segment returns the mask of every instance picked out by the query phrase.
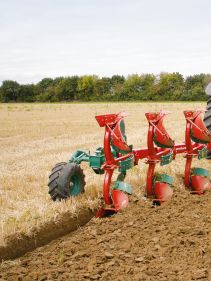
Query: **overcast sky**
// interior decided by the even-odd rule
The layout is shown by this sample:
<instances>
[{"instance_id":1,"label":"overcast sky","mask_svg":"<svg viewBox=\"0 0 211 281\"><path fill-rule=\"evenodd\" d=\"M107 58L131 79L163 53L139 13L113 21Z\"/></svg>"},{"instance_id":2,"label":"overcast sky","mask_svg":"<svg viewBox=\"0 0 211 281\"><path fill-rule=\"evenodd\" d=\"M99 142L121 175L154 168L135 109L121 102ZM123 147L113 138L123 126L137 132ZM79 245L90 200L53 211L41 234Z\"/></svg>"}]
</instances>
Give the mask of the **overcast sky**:
<instances>
[{"instance_id":1,"label":"overcast sky","mask_svg":"<svg viewBox=\"0 0 211 281\"><path fill-rule=\"evenodd\" d=\"M185 76L198 73L211 73L211 0L206 0L0 0L0 82L7 79L15 80L21 83L37 82L43 78L73 75L95 74L101 76L111 76L115 74L127 75L134 73L142 73L179 72Z\"/></svg>"}]
</instances>

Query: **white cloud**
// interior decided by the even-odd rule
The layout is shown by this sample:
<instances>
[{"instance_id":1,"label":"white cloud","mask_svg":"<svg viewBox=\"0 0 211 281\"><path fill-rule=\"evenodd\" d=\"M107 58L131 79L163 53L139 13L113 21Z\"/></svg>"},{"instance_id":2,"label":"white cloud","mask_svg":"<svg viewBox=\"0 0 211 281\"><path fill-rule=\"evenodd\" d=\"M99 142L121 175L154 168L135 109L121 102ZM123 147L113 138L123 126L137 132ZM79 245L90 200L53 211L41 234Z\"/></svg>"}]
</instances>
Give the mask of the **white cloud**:
<instances>
[{"instance_id":1,"label":"white cloud","mask_svg":"<svg viewBox=\"0 0 211 281\"><path fill-rule=\"evenodd\" d=\"M178 71L185 75L203 72L211 72L211 56L210 47L211 43L210 32L211 19L209 14L211 9L211 2L207 0L174 0L161 0L157 1L147 0L108 0L102 1L92 0L88 1L82 0L35 0L14 0L0 1L0 9L2 13L0 20L0 81L7 79L13 79L19 82L36 82L46 76L51 77L66 75L82 74L112 75L116 73L126 75L132 73L158 73L162 71Z\"/></svg>"}]
</instances>

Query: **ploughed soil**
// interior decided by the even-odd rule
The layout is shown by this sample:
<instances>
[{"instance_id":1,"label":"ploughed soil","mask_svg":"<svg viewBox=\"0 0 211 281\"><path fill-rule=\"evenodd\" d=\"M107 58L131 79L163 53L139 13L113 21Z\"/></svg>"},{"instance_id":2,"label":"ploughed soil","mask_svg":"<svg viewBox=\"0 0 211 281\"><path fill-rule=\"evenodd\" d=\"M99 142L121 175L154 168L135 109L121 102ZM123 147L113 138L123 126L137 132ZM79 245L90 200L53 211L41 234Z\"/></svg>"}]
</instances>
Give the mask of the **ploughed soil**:
<instances>
[{"instance_id":1,"label":"ploughed soil","mask_svg":"<svg viewBox=\"0 0 211 281\"><path fill-rule=\"evenodd\" d=\"M27 252L31 251L39 247L47 244L53 240L73 231L86 224L95 214L94 210L86 208L80 208L75 216L72 212L66 212L62 214L55 220L54 218L42 224L39 228L35 227L31 230L29 234L20 233L16 233L7 237L5 246L0 246L0 262L3 260L13 259L19 257Z\"/></svg>"},{"instance_id":2,"label":"ploughed soil","mask_svg":"<svg viewBox=\"0 0 211 281\"><path fill-rule=\"evenodd\" d=\"M94 218L83 227L46 245L26 254L19 259L12 261L3 262L0 268L0 280L43 280L80 280L114 280L125 281L129 280L152 281L156 280L165 281L211 280L211 191L204 196L191 195L186 191L177 190L171 202L158 206L152 206L150 201L133 196L128 208L114 216L109 218L99 219Z\"/></svg>"}]
</instances>

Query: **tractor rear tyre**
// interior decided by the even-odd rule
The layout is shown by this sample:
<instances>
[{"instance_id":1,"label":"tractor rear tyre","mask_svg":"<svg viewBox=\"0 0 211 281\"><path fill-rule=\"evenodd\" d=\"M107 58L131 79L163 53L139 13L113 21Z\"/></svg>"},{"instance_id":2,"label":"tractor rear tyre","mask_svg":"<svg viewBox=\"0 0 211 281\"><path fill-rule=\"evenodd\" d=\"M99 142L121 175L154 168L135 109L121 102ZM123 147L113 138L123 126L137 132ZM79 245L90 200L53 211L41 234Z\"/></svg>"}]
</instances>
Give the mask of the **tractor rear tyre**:
<instances>
[{"instance_id":1,"label":"tractor rear tyre","mask_svg":"<svg viewBox=\"0 0 211 281\"><path fill-rule=\"evenodd\" d=\"M205 111L204 122L208 130L211 132L211 98L210 98L207 103L206 111L207 109L206 113Z\"/></svg>"},{"instance_id":2,"label":"tractor rear tyre","mask_svg":"<svg viewBox=\"0 0 211 281\"><path fill-rule=\"evenodd\" d=\"M207 109L206 113L205 111L204 122L208 130L211 132L211 98L210 98L207 103L206 111ZM207 155L207 159L211 159L211 150L208 150Z\"/></svg>"},{"instance_id":3,"label":"tractor rear tyre","mask_svg":"<svg viewBox=\"0 0 211 281\"><path fill-rule=\"evenodd\" d=\"M70 163L62 162L57 164L56 164L54 168L53 168L49 177L48 188L49 186L49 193L53 201L55 201L59 200L66 199L71 196L76 196L80 194L80 193L84 193L85 179L84 181L85 176L80 166L74 163Z\"/></svg>"}]
</instances>

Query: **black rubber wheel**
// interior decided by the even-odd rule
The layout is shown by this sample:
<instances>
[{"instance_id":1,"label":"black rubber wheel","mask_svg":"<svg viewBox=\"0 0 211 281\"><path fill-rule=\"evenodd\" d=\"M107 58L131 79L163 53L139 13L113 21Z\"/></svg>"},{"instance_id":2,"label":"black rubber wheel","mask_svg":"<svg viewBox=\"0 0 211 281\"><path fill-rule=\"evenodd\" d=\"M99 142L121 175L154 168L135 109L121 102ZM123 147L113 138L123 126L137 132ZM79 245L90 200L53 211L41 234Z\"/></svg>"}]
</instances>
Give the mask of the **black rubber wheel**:
<instances>
[{"instance_id":1,"label":"black rubber wheel","mask_svg":"<svg viewBox=\"0 0 211 281\"><path fill-rule=\"evenodd\" d=\"M85 180L85 176L80 166L74 163L70 163L62 162L57 164L56 164L54 168L53 168L49 177L48 188L49 186L49 193L52 199L52 200L56 201L57 200L66 199L71 196L76 196L80 194L80 193L84 193Z\"/></svg>"},{"instance_id":2,"label":"black rubber wheel","mask_svg":"<svg viewBox=\"0 0 211 281\"><path fill-rule=\"evenodd\" d=\"M211 98L210 98L207 103L206 111L207 109L206 113L205 111L204 122L208 130L211 132Z\"/></svg>"},{"instance_id":3,"label":"black rubber wheel","mask_svg":"<svg viewBox=\"0 0 211 281\"><path fill-rule=\"evenodd\" d=\"M211 132L211 98L210 98L207 103L206 111L207 109L206 113L205 111L204 122L208 130ZM207 153L207 159L211 159L211 150L208 150Z\"/></svg>"}]
</instances>

